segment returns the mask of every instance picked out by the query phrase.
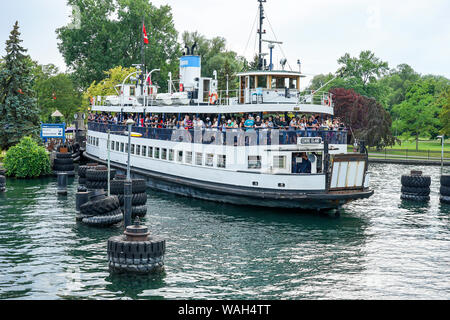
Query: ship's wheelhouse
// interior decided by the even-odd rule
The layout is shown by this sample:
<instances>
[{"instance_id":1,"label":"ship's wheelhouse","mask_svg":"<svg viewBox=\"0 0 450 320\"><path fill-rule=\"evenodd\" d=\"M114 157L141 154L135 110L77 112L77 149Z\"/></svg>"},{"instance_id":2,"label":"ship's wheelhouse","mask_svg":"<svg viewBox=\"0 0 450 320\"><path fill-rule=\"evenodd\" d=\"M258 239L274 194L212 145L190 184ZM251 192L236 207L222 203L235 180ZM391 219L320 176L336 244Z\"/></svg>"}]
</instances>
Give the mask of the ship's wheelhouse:
<instances>
[{"instance_id":1,"label":"ship's wheelhouse","mask_svg":"<svg viewBox=\"0 0 450 320\"><path fill-rule=\"evenodd\" d=\"M287 71L249 71L249 72L238 73L240 87L239 98L239 103L243 104L262 103L297 103L299 98L301 78L306 77L299 72Z\"/></svg>"}]
</instances>

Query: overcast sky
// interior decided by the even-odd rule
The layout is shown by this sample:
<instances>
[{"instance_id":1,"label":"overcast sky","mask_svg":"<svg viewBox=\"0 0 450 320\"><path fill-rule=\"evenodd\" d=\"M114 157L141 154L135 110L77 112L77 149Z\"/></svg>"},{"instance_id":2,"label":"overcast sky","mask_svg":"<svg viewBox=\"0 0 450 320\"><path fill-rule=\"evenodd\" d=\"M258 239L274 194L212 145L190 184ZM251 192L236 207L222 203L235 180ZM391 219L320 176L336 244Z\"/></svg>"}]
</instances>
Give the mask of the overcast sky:
<instances>
[{"instance_id":1,"label":"overcast sky","mask_svg":"<svg viewBox=\"0 0 450 320\"><path fill-rule=\"evenodd\" d=\"M267 32L266 39L275 40L270 24L273 28L277 40L284 42L282 49L292 69L298 70L297 59L302 60L302 72L311 75L337 71L337 59L347 52L354 56L363 50L371 50L381 59L388 62L391 68L403 63L409 64L418 72L424 74L439 74L450 78L450 0L399 0L316 0L312 1L292 0L268 0L265 5L267 18L264 28ZM228 48L250 59L256 50L255 43L256 25L251 34L259 3L255 0L153 0L154 5L169 4L172 8L176 27L180 34L184 31L197 31L209 37L221 36L227 39ZM28 49L32 58L42 64L55 63L61 70L65 70L65 64L58 50L55 29L67 24L72 10L66 6L66 0L20 0L10 1L2 0L2 9L0 13L0 55L4 56L4 45L15 21L19 21L24 46ZM274 53L274 59L277 64L283 55L277 47Z\"/></svg>"}]
</instances>

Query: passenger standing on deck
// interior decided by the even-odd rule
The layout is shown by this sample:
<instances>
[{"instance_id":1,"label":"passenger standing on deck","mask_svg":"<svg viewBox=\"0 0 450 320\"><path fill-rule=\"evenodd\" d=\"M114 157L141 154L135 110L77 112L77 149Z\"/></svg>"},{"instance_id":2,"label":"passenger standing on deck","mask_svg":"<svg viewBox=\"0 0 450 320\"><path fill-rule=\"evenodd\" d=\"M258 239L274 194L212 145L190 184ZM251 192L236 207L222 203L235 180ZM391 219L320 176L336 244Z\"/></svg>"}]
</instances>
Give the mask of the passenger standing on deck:
<instances>
[{"instance_id":1,"label":"passenger standing on deck","mask_svg":"<svg viewBox=\"0 0 450 320\"><path fill-rule=\"evenodd\" d=\"M254 129L255 123L253 116L249 115L248 119L245 121L244 126L246 131L250 131Z\"/></svg>"},{"instance_id":2,"label":"passenger standing on deck","mask_svg":"<svg viewBox=\"0 0 450 320\"><path fill-rule=\"evenodd\" d=\"M280 121L280 116L278 115L277 114L274 120L274 127L275 129L279 129L281 120Z\"/></svg>"},{"instance_id":3,"label":"passenger standing on deck","mask_svg":"<svg viewBox=\"0 0 450 320\"><path fill-rule=\"evenodd\" d=\"M273 129L274 128L274 124L272 116L269 116L268 120L267 125L269 129Z\"/></svg>"},{"instance_id":4,"label":"passenger standing on deck","mask_svg":"<svg viewBox=\"0 0 450 320\"><path fill-rule=\"evenodd\" d=\"M245 121L244 116L242 119L241 117L239 124L239 128L243 130L245 129Z\"/></svg>"},{"instance_id":5,"label":"passenger standing on deck","mask_svg":"<svg viewBox=\"0 0 450 320\"><path fill-rule=\"evenodd\" d=\"M209 117L206 118L205 127L207 128L211 128L212 124L212 123Z\"/></svg>"},{"instance_id":6,"label":"passenger standing on deck","mask_svg":"<svg viewBox=\"0 0 450 320\"><path fill-rule=\"evenodd\" d=\"M257 116L256 119L255 123L255 127L256 129L260 129L262 125L261 117L259 116Z\"/></svg>"},{"instance_id":7,"label":"passenger standing on deck","mask_svg":"<svg viewBox=\"0 0 450 320\"><path fill-rule=\"evenodd\" d=\"M189 115L186 115L184 120L183 125L186 130L192 129L193 128L193 124L192 119L191 121Z\"/></svg>"}]
</instances>

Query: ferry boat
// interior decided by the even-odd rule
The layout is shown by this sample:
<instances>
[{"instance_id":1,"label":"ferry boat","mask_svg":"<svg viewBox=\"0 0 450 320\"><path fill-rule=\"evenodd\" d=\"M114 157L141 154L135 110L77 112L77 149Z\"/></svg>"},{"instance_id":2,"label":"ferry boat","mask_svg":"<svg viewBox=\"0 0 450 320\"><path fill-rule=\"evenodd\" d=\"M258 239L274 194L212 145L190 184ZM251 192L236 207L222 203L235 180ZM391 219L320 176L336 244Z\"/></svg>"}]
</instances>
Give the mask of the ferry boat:
<instances>
[{"instance_id":1,"label":"ferry boat","mask_svg":"<svg viewBox=\"0 0 450 320\"><path fill-rule=\"evenodd\" d=\"M195 46L188 48L180 59L180 78L175 81L169 73L169 89L167 93L158 93L158 88L147 81L156 70L148 72L141 66L116 87L117 96L94 97L91 111L113 114L118 118L118 123L104 123L92 121L88 123L87 143L85 156L94 161L105 163L109 160L113 167L126 171L129 147L131 152L130 165L133 176L146 179L148 187L183 196L231 204L281 208L292 208L308 210L324 210L339 209L349 202L370 197L374 194L369 185L368 162L367 154L347 153L347 131L326 129L310 130L272 126L261 128L228 128L223 125L223 119L251 114L262 118L295 115L316 115L323 119L332 118L334 114L333 96L329 92L315 91L300 91L300 83L305 76L300 72L284 70L286 59L281 60L282 70L274 70L272 59L268 66L262 53L264 9L262 0L258 0L260 9L259 48L259 70L239 72L239 90L218 91L217 71L210 77L201 77L201 57L195 54ZM187 116L191 117L217 119L217 126L189 127L179 123ZM145 126L143 119L150 116L165 119L175 117L179 120L175 127L167 127L160 122L156 125ZM132 131L131 145L128 147L128 129L124 124L125 114L134 114L138 120ZM271 54L274 42L268 41Z\"/></svg>"}]
</instances>

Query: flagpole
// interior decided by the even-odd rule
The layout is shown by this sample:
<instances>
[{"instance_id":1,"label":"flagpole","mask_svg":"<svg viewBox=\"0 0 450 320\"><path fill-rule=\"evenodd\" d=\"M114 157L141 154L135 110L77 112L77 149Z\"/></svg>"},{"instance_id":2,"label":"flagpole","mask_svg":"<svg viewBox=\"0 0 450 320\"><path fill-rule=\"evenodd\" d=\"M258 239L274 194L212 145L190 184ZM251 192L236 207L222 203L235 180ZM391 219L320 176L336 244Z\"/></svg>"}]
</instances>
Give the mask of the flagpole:
<instances>
[{"instance_id":1,"label":"flagpole","mask_svg":"<svg viewBox=\"0 0 450 320\"><path fill-rule=\"evenodd\" d=\"M143 16L142 21L142 28L141 35L142 33L141 40L141 49L142 67L141 72L144 72L145 68L145 62L144 43L144 36L145 38L144 32L145 20L145 16ZM141 80L141 94L143 95L144 80L144 76L142 73Z\"/></svg>"}]
</instances>

